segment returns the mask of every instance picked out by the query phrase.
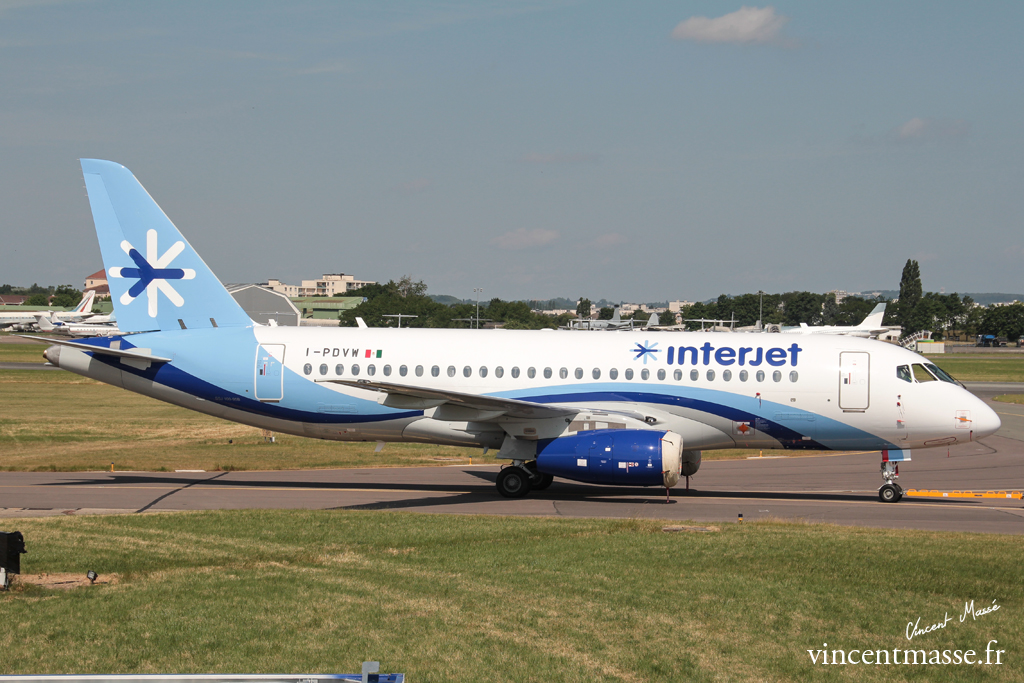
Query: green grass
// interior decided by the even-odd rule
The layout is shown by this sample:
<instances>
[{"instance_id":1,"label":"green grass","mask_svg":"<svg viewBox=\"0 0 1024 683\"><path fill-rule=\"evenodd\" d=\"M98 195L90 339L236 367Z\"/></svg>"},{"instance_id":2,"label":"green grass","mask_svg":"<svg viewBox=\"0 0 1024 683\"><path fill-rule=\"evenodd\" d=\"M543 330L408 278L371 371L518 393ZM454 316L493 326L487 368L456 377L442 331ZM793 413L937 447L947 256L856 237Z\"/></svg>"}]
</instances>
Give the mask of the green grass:
<instances>
[{"instance_id":1,"label":"green grass","mask_svg":"<svg viewBox=\"0 0 1024 683\"><path fill-rule=\"evenodd\" d=\"M930 361L961 381L1024 382L1024 355L980 354L976 355L958 354L946 354L929 356Z\"/></svg>"},{"instance_id":2,"label":"green grass","mask_svg":"<svg viewBox=\"0 0 1024 683\"><path fill-rule=\"evenodd\" d=\"M112 462L118 470L160 471L182 469L222 470L257 470L469 464L498 464L493 451L485 456L481 449L395 443L387 445L382 453L374 453L375 443L344 443L277 434L275 444L266 443L258 429L204 415L62 371L0 370L0 471L92 471L109 469ZM704 453L706 459L743 458L758 454L758 450L734 449Z\"/></svg>"},{"instance_id":3,"label":"green grass","mask_svg":"<svg viewBox=\"0 0 1024 683\"><path fill-rule=\"evenodd\" d=\"M10 343L4 342L0 344L0 362L25 362L38 363L42 364L46 362L42 354L47 348L46 344L28 342L22 343Z\"/></svg>"},{"instance_id":4,"label":"green grass","mask_svg":"<svg viewBox=\"0 0 1024 683\"><path fill-rule=\"evenodd\" d=\"M687 681L894 680L1022 680L1020 645L1024 642L1019 537L766 523L728 524L713 533L665 533L651 520L579 520L317 511L238 511L17 520L29 546L22 571L119 574L119 584L61 591L26 585L0 597L4 622L0 674L58 673L357 672L361 660L380 660L382 671L405 672L412 681ZM807 648L904 649L907 620L940 621L947 612L955 619L947 629L914 640L915 649L982 649L994 637L1008 653L1001 667L811 666ZM978 620L956 621L970 598L988 605L996 598L1003 609Z\"/></svg>"},{"instance_id":5,"label":"green grass","mask_svg":"<svg viewBox=\"0 0 1024 683\"><path fill-rule=\"evenodd\" d=\"M1013 403L1018 404L1024 404L1024 394L1007 394L1003 395L997 396L993 399L1001 402Z\"/></svg>"}]
</instances>

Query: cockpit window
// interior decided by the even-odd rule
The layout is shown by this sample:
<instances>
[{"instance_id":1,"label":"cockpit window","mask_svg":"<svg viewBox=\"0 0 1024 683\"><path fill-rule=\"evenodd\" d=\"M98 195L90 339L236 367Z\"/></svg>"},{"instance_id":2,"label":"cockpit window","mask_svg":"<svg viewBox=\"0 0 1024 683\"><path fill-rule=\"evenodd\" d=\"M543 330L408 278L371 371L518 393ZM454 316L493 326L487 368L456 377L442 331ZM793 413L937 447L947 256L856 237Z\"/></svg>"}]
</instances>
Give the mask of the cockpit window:
<instances>
[{"instance_id":1,"label":"cockpit window","mask_svg":"<svg viewBox=\"0 0 1024 683\"><path fill-rule=\"evenodd\" d=\"M901 380L909 383L913 381L909 365L902 365L898 366L896 370L897 378Z\"/></svg>"},{"instance_id":2,"label":"cockpit window","mask_svg":"<svg viewBox=\"0 0 1024 683\"><path fill-rule=\"evenodd\" d=\"M947 373L940 368L933 364L924 364L939 380L951 383L960 384Z\"/></svg>"},{"instance_id":3,"label":"cockpit window","mask_svg":"<svg viewBox=\"0 0 1024 683\"><path fill-rule=\"evenodd\" d=\"M936 378L927 370L923 364L912 364L914 378L918 382L925 382L936 381Z\"/></svg>"}]
</instances>

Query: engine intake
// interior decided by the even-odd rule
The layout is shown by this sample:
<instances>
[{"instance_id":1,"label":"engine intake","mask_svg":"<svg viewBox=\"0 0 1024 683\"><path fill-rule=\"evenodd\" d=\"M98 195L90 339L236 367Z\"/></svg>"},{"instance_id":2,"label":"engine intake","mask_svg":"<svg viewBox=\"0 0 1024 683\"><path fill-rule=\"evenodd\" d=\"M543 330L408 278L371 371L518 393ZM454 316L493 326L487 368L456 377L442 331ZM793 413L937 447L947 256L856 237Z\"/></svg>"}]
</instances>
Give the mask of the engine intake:
<instances>
[{"instance_id":1,"label":"engine intake","mask_svg":"<svg viewBox=\"0 0 1024 683\"><path fill-rule=\"evenodd\" d=\"M670 431L610 429L589 431L538 442L536 464L539 472L577 481L600 484L673 487L678 481L682 470L682 436Z\"/></svg>"}]
</instances>

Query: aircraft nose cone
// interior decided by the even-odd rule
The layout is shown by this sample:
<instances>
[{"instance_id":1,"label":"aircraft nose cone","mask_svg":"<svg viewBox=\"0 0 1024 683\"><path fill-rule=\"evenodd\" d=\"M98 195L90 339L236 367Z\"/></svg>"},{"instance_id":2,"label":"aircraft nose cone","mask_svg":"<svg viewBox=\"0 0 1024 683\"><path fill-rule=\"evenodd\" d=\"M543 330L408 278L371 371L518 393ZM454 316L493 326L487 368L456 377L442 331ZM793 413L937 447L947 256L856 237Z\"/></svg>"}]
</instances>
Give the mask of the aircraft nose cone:
<instances>
[{"instance_id":1,"label":"aircraft nose cone","mask_svg":"<svg viewBox=\"0 0 1024 683\"><path fill-rule=\"evenodd\" d=\"M1001 427L1001 421L998 415L989 405L978 399L977 404L973 412L972 418L973 422L972 426L974 433L974 438L983 438L996 433Z\"/></svg>"}]
</instances>

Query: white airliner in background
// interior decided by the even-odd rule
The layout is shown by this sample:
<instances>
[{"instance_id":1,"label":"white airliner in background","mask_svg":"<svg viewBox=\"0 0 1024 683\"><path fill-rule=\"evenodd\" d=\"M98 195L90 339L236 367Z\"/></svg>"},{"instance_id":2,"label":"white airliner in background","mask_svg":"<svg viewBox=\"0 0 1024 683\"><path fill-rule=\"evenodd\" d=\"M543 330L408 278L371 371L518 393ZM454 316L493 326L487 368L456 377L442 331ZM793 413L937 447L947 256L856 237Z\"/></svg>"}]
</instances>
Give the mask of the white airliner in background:
<instances>
[{"instance_id":1,"label":"white airliner in background","mask_svg":"<svg viewBox=\"0 0 1024 683\"><path fill-rule=\"evenodd\" d=\"M670 487L699 470L702 450L726 448L855 449L882 450L882 501L900 500L897 463L909 460L910 449L954 444L994 434L1001 422L988 406L919 354L885 343L848 336L713 335L682 332L617 331L600 334L554 331L269 327L253 323L126 167L108 161L82 160L82 168L120 329L130 335L77 341L52 339L44 355L61 368L194 410L278 432L341 441L414 442L499 449L498 457L511 462L496 477L499 494L515 498L547 487L555 476L592 483Z\"/></svg>"},{"instance_id":2,"label":"white airliner in background","mask_svg":"<svg viewBox=\"0 0 1024 683\"><path fill-rule=\"evenodd\" d=\"M836 326L832 325L816 326L809 326L804 323L797 327L784 327L779 331L784 334L822 334L845 335L869 338L876 338L890 329L882 324L887 303L883 302L876 305L869 315L857 326Z\"/></svg>"},{"instance_id":3,"label":"white airliner in background","mask_svg":"<svg viewBox=\"0 0 1024 683\"><path fill-rule=\"evenodd\" d=\"M70 311L57 312L33 310L23 311L0 311L0 328L14 326L25 327L36 324L41 317L46 317L57 320L78 321L87 318L92 315L91 310L95 295L95 290L89 290L77 306Z\"/></svg>"}]
</instances>

